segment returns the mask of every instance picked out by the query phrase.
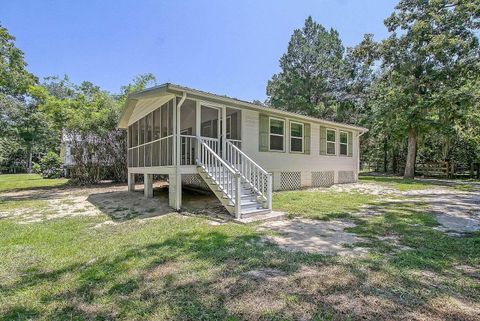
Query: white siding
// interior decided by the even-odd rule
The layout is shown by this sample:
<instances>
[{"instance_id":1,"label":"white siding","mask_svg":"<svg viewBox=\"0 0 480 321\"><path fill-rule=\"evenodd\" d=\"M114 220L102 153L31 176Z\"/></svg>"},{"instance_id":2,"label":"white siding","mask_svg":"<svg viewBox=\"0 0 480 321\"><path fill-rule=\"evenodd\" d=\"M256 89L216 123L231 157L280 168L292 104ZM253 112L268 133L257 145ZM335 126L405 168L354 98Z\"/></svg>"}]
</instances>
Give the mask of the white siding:
<instances>
[{"instance_id":1,"label":"white siding","mask_svg":"<svg viewBox=\"0 0 480 321\"><path fill-rule=\"evenodd\" d=\"M311 127L311 147L310 154L294 154L286 152L259 152L259 112L245 109L242 112L242 150L261 166L270 172L273 172L274 185L274 189L279 189L280 185L280 173L290 171L301 171L301 183L302 187L306 187L311 186L311 172L318 171L335 171L335 183L338 183L338 171L353 171L356 178L357 174L358 132L353 132L352 156L325 156L319 154L320 134L320 125L316 123L310 123ZM286 136L286 146L285 150L289 151L289 133L288 128L285 128ZM337 151L338 147L339 136L337 131ZM328 128L334 128L330 124Z\"/></svg>"}]
</instances>

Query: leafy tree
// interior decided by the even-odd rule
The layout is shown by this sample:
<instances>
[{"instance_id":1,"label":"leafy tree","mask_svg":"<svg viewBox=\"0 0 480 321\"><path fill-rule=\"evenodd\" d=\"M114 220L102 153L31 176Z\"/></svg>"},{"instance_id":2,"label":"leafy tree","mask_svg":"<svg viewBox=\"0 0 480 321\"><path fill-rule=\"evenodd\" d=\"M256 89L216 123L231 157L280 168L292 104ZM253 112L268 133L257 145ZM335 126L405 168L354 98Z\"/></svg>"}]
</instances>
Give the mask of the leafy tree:
<instances>
[{"instance_id":1,"label":"leafy tree","mask_svg":"<svg viewBox=\"0 0 480 321\"><path fill-rule=\"evenodd\" d=\"M344 99L345 89L345 81L347 73L344 57L345 51L337 31L333 29L327 30L321 25L313 21L312 17L308 17L303 28L295 30L289 42L287 51L280 59L281 72L274 75L267 85L268 104L275 108L279 108L312 116L335 119L338 106Z\"/></svg>"},{"instance_id":2,"label":"leafy tree","mask_svg":"<svg viewBox=\"0 0 480 321\"><path fill-rule=\"evenodd\" d=\"M404 177L413 179L419 139L430 131L435 130L450 136L457 120L475 109L475 93L466 85L474 81L479 75L479 52L478 39L474 30L480 26L478 21L480 12L478 2L446 0L430 1L421 1L401 0L390 17L384 21L390 33L389 37L378 44L365 40L359 47L371 49L371 56L379 58L380 64L380 74L372 92L376 110L375 114L379 122L395 134L401 133L408 137L408 149Z\"/></svg>"},{"instance_id":3,"label":"leafy tree","mask_svg":"<svg viewBox=\"0 0 480 321\"><path fill-rule=\"evenodd\" d=\"M0 25L0 95L5 95L17 97L24 95L27 91L30 85L34 84L36 82L36 78L26 70L26 65L23 52L15 46L15 37L9 34L8 30L4 27Z\"/></svg>"},{"instance_id":4,"label":"leafy tree","mask_svg":"<svg viewBox=\"0 0 480 321\"><path fill-rule=\"evenodd\" d=\"M35 163L33 166L33 172L40 174L44 178L57 178L61 177L62 173L62 160L59 155L51 151L44 156L40 159L39 163Z\"/></svg>"},{"instance_id":5,"label":"leafy tree","mask_svg":"<svg viewBox=\"0 0 480 321\"><path fill-rule=\"evenodd\" d=\"M46 131L49 127L43 115L37 111L31 100L28 99L28 88L37 82L37 78L27 71L23 52L15 46L15 38L10 34L6 28L0 25L0 129L2 133L0 148L0 158L3 164L10 166L17 164L25 164L26 169L30 170L35 149L41 150L44 143L48 142Z\"/></svg>"},{"instance_id":6,"label":"leafy tree","mask_svg":"<svg viewBox=\"0 0 480 321\"><path fill-rule=\"evenodd\" d=\"M117 129L117 125L122 107L128 94L135 91L141 90L155 82L154 76L150 74L137 76L132 83L122 87L120 94L114 95L89 82L83 82L79 85L72 84L66 76L62 79L54 77L48 79L47 83L31 89L39 103L39 109L43 111L68 140L72 148L72 154L75 165L70 171L73 182L84 184L90 184L106 178L122 181L126 179L126 135L125 131Z\"/></svg>"}]
</instances>

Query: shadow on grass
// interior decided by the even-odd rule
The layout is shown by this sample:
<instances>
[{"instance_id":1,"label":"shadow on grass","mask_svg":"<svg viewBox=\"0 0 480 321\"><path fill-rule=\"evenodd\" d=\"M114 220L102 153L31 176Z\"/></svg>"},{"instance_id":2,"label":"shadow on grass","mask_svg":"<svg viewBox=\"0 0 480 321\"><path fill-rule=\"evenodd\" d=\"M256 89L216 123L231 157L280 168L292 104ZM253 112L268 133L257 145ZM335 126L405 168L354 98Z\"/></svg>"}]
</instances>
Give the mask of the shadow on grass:
<instances>
[{"instance_id":1,"label":"shadow on grass","mask_svg":"<svg viewBox=\"0 0 480 321\"><path fill-rule=\"evenodd\" d=\"M366 221L352 230L370 239L373 255L349 260L333 257L285 252L272 245L262 243L255 232L233 233L226 227L220 227L216 230L181 230L160 241L139 245L129 244L99 259L76 263L62 268L45 270L25 269L17 281L1 289L6 298L37 289L43 289L39 307L24 306L12 300L6 312L0 320L25 320L38 317L47 320L145 320L149 319L216 320L262 319L267 320L314 318L342 320L373 319L407 319L414 315L420 318L438 317L449 319L429 303L436 299L454 294L468 300L474 300L478 294L463 281L458 288L454 280L441 278L454 264L478 264L480 237L453 239L429 228L433 223L430 218L407 205L401 205L392 212L385 212L384 217ZM411 248L400 252L388 252L372 240L376 237L389 235L401 233L400 242ZM448 308L452 320L474 320L470 312ZM414 275L418 271L438 272L433 280ZM274 271L265 277L261 271Z\"/></svg>"}]
</instances>

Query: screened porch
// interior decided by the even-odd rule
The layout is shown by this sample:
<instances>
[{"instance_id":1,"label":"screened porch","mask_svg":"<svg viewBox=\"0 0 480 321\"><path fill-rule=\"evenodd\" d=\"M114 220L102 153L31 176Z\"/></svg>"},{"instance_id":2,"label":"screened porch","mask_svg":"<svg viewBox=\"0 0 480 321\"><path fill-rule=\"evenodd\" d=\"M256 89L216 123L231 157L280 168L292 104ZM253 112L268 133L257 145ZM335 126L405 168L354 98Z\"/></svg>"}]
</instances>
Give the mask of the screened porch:
<instances>
[{"instance_id":1,"label":"screened porch","mask_svg":"<svg viewBox=\"0 0 480 321\"><path fill-rule=\"evenodd\" d=\"M204 142L216 153L224 158L229 158L230 150L226 145L226 140L241 149L241 110L224 106L216 106L197 100L176 97L151 111L128 126L128 168L149 168L171 166L177 163L175 159L178 155L178 164L186 166L191 165L196 165L196 161L200 147L197 136ZM175 132L179 135L177 142ZM178 150L177 156L173 150Z\"/></svg>"}]
</instances>

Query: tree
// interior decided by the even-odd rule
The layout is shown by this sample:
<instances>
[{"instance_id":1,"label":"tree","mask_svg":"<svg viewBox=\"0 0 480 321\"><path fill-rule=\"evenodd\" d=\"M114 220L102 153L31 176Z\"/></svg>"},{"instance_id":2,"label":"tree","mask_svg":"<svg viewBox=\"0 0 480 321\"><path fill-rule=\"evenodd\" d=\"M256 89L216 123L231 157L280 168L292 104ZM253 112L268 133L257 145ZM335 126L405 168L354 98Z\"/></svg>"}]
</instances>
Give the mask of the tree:
<instances>
[{"instance_id":1,"label":"tree","mask_svg":"<svg viewBox=\"0 0 480 321\"><path fill-rule=\"evenodd\" d=\"M13 165L23 159L28 171L31 170L33 151L36 145L44 141L46 128L48 127L42 114L40 114L32 104L27 95L29 87L36 83L37 78L27 71L23 52L15 46L15 38L9 34L7 29L0 25L0 129L2 133L0 148L0 158L2 158L2 163L9 165Z\"/></svg>"},{"instance_id":2,"label":"tree","mask_svg":"<svg viewBox=\"0 0 480 321\"><path fill-rule=\"evenodd\" d=\"M474 32L479 26L480 5L476 2L451 0L421 1L401 0L390 17L384 20L390 34L388 38L373 46L364 41L361 46L370 47L379 59L381 68L377 83L373 92L378 117L408 137L408 149L404 177L413 179L419 138L432 130L446 130L453 127L457 119L469 113L469 109L474 108L475 95L465 86L479 74L479 52L478 39Z\"/></svg>"},{"instance_id":3,"label":"tree","mask_svg":"<svg viewBox=\"0 0 480 321\"><path fill-rule=\"evenodd\" d=\"M70 170L72 181L81 184L91 184L103 179L112 179L118 181L126 180L126 132L117 128L119 117L126 98L130 93L141 90L155 82L155 77L151 74L137 76L131 84L122 87L120 94L114 95L87 81L77 85L70 82L67 77L61 79L54 77L49 78L46 83L31 89L39 104L39 109L44 112L55 125L56 130L64 133L72 147L72 154L75 166Z\"/></svg>"},{"instance_id":4,"label":"tree","mask_svg":"<svg viewBox=\"0 0 480 321\"><path fill-rule=\"evenodd\" d=\"M25 61L23 52L15 46L15 37L9 34L8 30L4 27L0 25L0 95L19 97L25 94L30 86L36 82L36 78L25 69L27 65Z\"/></svg>"},{"instance_id":5,"label":"tree","mask_svg":"<svg viewBox=\"0 0 480 321\"><path fill-rule=\"evenodd\" d=\"M281 72L274 75L267 85L267 103L274 107L311 116L335 119L337 109L344 99L347 73L344 57L345 51L337 31L333 29L327 30L321 25L313 21L312 17L308 17L303 28L295 30L289 42L287 51L280 59Z\"/></svg>"}]
</instances>

